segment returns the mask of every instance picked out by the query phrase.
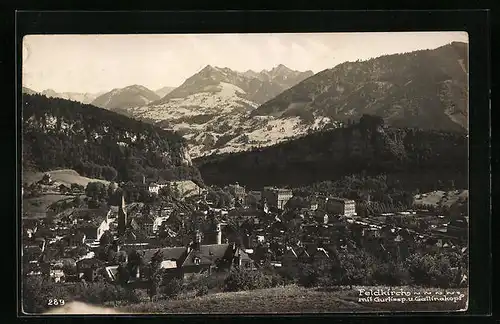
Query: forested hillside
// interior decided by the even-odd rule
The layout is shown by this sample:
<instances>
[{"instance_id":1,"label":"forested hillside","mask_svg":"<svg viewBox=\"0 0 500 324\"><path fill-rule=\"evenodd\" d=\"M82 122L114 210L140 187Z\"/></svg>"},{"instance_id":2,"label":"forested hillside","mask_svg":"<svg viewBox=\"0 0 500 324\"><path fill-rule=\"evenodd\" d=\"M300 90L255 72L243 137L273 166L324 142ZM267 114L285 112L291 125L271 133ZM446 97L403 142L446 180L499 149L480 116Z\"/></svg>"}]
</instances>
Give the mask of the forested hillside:
<instances>
[{"instance_id":1,"label":"forested hillside","mask_svg":"<svg viewBox=\"0 0 500 324\"><path fill-rule=\"evenodd\" d=\"M199 171L192 164L183 138L174 132L164 130L155 126L134 120L110 111L72 101L56 98L50 98L40 95L24 95L23 96L23 127L22 160L24 168L43 171L58 168L72 168L84 176L124 181L139 181L143 177L156 179L159 175L166 179L192 179L200 183Z\"/></svg>"},{"instance_id":2,"label":"forested hillside","mask_svg":"<svg viewBox=\"0 0 500 324\"><path fill-rule=\"evenodd\" d=\"M432 187L437 180L443 181L454 180L457 186L466 187L468 162L467 149L467 136L460 132L451 132L415 129L386 127L381 117L365 115L358 122L347 127L311 134L301 138L269 147L241 153L210 156L194 160L207 184L220 184L236 182L257 188L267 185L300 186L326 180L334 180L346 175L364 172L368 174L397 174L401 181L419 187Z\"/></svg>"},{"instance_id":3,"label":"forested hillside","mask_svg":"<svg viewBox=\"0 0 500 324\"><path fill-rule=\"evenodd\" d=\"M346 121L350 119L357 119L364 114L377 115L383 117L387 124L397 127L416 127L424 129L447 130L466 130L468 126L468 70L467 43L454 42L436 49L381 56L366 61L346 62L316 74L270 100L252 112L252 116L269 116L298 115L323 116L336 120Z\"/></svg>"}]
</instances>

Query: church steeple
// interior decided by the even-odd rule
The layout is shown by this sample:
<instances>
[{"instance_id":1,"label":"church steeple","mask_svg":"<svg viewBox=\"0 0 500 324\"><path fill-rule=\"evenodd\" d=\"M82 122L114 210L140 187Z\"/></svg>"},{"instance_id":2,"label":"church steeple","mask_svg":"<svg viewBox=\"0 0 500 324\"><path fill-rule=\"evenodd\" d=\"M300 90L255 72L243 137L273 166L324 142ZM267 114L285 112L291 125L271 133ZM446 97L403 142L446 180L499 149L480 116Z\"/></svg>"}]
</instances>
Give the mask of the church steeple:
<instances>
[{"instance_id":1,"label":"church steeple","mask_svg":"<svg viewBox=\"0 0 500 324\"><path fill-rule=\"evenodd\" d=\"M125 208L126 207L125 202L124 194L122 191L121 196L121 203L119 207L118 216L118 235L121 236L125 233L125 231L127 224L127 216Z\"/></svg>"},{"instance_id":2,"label":"church steeple","mask_svg":"<svg viewBox=\"0 0 500 324\"><path fill-rule=\"evenodd\" d=\"M267 200L265 197L263 200L263 210L265 214L266 212L266 215L269 211L268 202L267 204Z\"/></svg>"}]
</instances>

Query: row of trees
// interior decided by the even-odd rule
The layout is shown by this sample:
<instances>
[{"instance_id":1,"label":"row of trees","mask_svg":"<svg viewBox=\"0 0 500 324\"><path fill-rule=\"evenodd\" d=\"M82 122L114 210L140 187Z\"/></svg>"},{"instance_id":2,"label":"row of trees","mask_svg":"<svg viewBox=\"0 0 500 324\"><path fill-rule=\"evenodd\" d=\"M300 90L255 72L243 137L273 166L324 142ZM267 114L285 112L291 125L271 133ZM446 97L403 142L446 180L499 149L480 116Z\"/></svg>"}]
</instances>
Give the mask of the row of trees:
<instances>
[{"instance_id":1,"label":"row of trees","mask_svg":"<svg viewBox=\"0 0 500 324\"><path fill-rule=\"evenodd\" d=\"M307 287L315 286L362 285L386 285L390 286L411 285L427 287L454 288L467 286L467 282L462 279L467 273L467 260L465 256L455 252L445 253L441 252L432 254L428 253L414 253L402 261L388 261L380 259L363 250L336 252L331 259L319 259L311 263L299 263L297 268L283 268L278 271L288 282L294 282Z\"/></svg>"},{"instance_id":2,"label":"row of trees","mask_svg":"<svg viewBox=\"0 0 500 324\"><path fill-rule=\"evenodd\" d=\"M115 181L118 176L118 171L114 168L108 165L100 165L90 162L80 162L74 166L75 171L76 171L81 175L88 177L108 180L109 181Z\"/></svg>"}]
</instances>

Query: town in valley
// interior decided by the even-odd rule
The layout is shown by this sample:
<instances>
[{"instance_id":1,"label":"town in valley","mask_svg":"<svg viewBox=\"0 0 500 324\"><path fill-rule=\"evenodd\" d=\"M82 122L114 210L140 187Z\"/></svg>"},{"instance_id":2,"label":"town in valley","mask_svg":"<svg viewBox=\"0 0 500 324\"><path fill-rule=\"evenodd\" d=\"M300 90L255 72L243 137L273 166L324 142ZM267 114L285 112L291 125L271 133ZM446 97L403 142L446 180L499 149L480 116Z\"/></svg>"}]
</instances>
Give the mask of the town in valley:
<instances>
[{"instance_id":1,"label":"town in valley","mask_svg":"<svg viewBox=\"0 0 500 324\"><path fill-rule=\"evenodd\" d=\"M416 37L413 32L403 36L388 33L345 36L345 53L332 46L340 36L335 34L245 35L172 35L116 37L112 36L27 36L25 42L22 106L23 127L20 224L21 308L26 315L56 311L68 303L79 302L127 313L264 313L425 310L466 310L467 297L457 302L442 302L434 295L417 303L402 303L392 297L376 304L358 292L395 288L409 294L441 292L467 296L469 267L468 233L469 229L467 63L467 39L461 34L429 33L426 44L409 46L399 37ZM64 53L76 53L72 43L95 49L79 73L63 74L66 62L51 57L54 40L60 37ZM264 48L270 44L284 50L269 55L269 62L255 58L242 63L233 59L242 47L253 54L255 43ZM367 37L386 41L392 51L375 48L363 57L359 46ZM105 58L122 65L123 74L103 73ZM121 46L135 49L130 57L106 56ZM58 64L51 79L42 77L41 68ZM131 57L143 57L140 68L127 70ZM199 45L207 54L191 56L192 48ZM309 59L302 59L311 44L316 44ZM165 75L160 75L158 65L171 67ZM146 59L161 50L170 54ZM229 67L217 67L223 58ZM346 56L335 60L330 53ZM89 77L101 81L89 85Z\"/></svg>"}]
</instances>

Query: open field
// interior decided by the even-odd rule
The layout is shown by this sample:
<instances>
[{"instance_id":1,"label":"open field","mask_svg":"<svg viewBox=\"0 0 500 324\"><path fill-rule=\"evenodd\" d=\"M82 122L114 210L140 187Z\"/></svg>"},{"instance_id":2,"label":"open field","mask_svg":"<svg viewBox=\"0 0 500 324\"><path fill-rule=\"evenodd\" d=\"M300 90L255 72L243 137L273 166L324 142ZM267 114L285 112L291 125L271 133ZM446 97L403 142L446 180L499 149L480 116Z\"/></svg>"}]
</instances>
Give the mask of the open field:
<instances>
[{"instance_id":1,"label":"open field","mask_svg":"<svg viewBox=\"0 0 500 324\"><path fill-rule=\"evenodd\" d=\"M58 185L63 184L69 186L74 183L81 185L85 187L89 182L94 182L96 181L101 182L107 185L109 184L109 181L98 179L89 178L81 176L75 171L70 169L62 169L60 170L56 170L45 172L31 172L29 171L23 172L22 179L23 177L23 182L30 184L41 180L45 173L49 173L53 181L55 181Z\"/></svg>"},{"instance_id":2,"label":"open field","mask_svg":"<svg viewBox=\"0 0 500 324\"><path fill-rule=\"evenodd\" d=\"M458 302L399 302L359 302L359 288L348 289L330 288L307 288L292 285L284 287L227 293L216 293L200 297L172 300L161 300L153 302L143 302L118 308L121 312L130 313L242 313L317 313L359 312L416 311L449 311L462 309L466 307L466 297ZM405 290L416 291L423 295L425 291L431 292L433 297L436 289L410 288L402 288ZM454 289L454 293L459 291L467 296L466 289ZM376 287L358 287L367 290L376 290Z\"/></svg>"}]
</instances>

